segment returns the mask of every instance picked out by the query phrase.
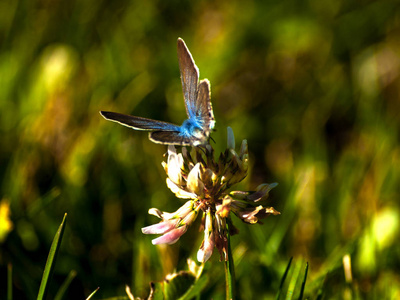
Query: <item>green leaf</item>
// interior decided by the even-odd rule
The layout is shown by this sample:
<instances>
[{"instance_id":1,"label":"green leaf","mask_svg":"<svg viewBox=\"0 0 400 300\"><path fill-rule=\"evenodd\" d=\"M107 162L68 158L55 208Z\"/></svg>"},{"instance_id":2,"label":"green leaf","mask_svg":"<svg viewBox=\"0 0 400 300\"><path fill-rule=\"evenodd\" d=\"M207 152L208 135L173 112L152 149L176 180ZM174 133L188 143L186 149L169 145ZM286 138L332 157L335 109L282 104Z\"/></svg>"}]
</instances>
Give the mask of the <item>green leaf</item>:
<instances>
[{"instance_id":1,"label":"green leaf","mask_svg":"<svg viewBox=\"0 0 400 300\"><path fill-rule=\"evenodd\" d=\"M67 214L65 213L63 220L53 240L47 260L46 264L42 278L37 299L40 300L44 299L47 293L48 289L48 285L54 269L55 263L62 239L63 234L65 226Z\"/></svg>"}]
</instances>

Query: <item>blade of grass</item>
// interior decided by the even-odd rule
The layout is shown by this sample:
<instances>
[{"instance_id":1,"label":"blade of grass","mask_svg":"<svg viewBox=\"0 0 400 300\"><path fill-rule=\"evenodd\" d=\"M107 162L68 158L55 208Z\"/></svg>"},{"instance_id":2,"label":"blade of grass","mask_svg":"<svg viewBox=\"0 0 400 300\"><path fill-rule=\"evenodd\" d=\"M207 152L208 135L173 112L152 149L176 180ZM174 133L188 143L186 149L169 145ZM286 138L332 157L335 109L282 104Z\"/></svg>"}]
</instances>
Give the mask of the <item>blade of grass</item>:
<instances>
[{"instance_id":1,"label":"blade of grass","mask_svg":"<svg viewBox=\"0 0 400 300\"><path fill-rule=\"evenodd\" d=\"M296 262L293 267L291 272L290 279L286 293L286 298L284 299L292 300L294 296L297 289L299 279L301 271L301 262Z\"/></svg>"},{"instance_id":2,"label":"blade of grass","mask_svg":"<svg viewBox=\"0 0 400 300\"><path fill-rule=\"evenodd\" d=\"M299 300L302 300L304 293L305 286L308 272L308 268L309 266L308 261L306 264L304 276L301 287L300 295L299 296Z\"/></svg>"},{"instance_id":3,"label":"blade of grass","mask_svg":"<svg viewBox=\"0 0 400 300\"><path fill-rule=\"evenodd\" d=\"M86 299L87 300L91 299L94 294L101 288L99 287L91 293Z\"/></svg>"},{"instance_id":4,"label":"blade of grass","mask_svg":"<svg viewBox=\"0 0 400 300\"><path fill-rule=\"evenodd\" d=\"M28 216L32 218L32 217L36 216L39 212L43 210L43 208L47 206L55 200L60 196L61 192L59 188L55 187L56 188L53 188L40 199L40 201L35 201L34 204L33 204L28 207L27 212Z\"/></svg>"},{"instance_id":5,"label":"blade of grass","mask_svg":"<svg viewBox=\"0 0 400 300\"><path fill-rule=\"evenodd\" d=\"M40 286L38 295L37 299L40 300L44 299L47 293L48 289L48 284L51 277L54 269L55 263L57 257L58 251L60 247L65 226L67 214L65 213L63 220L57 231L57 232L53 240L47 260L42 279Z\"/></svg>"},{"instance_id":6,"label":"blade of grass","mask_svg":"<svg viewBox=\"0 0 400 300\"><path fill-rule=\"evenodd\" d=\"M289 272L290 267L293 259L293 257L291 257L285 271L281 280L281 281L278 292L276 298L276 300L279 300L280 296L281 295L284 283Z\"/></svg>"},{"instance_id":7,"label":"blade of grass","mask_svg":"<svg viewBox=\"0 0 400 300\"><path fill-rule=\"evenodd\" d=\"M61 300L70 284L75 277L76 277L77 273L75 270L71 270L66 279L58 291L54 299L55 300Z\"/></svg>"},{"instance_id":8,"label":"blade of grass","mask_svg":"<svg viewBox=\"0 0 400 300\"><path fill-rule=\"evenodd\" d=\"M188 300L192 299L201 295L201 291L204 289L208 282L208 276L204 275L198 279L192 286L183 296L178 299L181 300Z\"/></svg>"}]
</instances>

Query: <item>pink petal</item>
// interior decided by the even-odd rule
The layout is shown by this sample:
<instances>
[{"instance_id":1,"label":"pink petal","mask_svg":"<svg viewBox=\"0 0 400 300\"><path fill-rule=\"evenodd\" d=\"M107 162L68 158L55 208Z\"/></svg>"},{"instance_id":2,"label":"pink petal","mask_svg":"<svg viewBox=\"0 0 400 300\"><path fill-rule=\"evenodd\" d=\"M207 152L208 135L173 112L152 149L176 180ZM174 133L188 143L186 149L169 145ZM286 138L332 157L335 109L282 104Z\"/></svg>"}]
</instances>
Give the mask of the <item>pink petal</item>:
<instances>
[{"instance_id":1,"label":"pink petal","mask_svg":"<svg viewBox=\"0 0 400 300\"><path fill-rule=\"evenodd\" d=\"M197 258L199 262L205 263L211 256L215 245L215 241L213 227L213 223L212 216L210 210L208 210L206 214L205 225L205 231L204 229L205 236L202 244L197 254Z\"/></svg>"},{"instance_id":2,"label":"pink petal","mask_svg":"<svg viewBox=\"0 0 400 300\"><path fill-rule=\"evenodd\" d=\"M197 260L200 262L205 263L211 256L213 252L215 245L214 233L212 233L208 238L204 240L197 254Z\"/></svg>"},{"instance_id":3,"label":"pink petal","mask_svg":"<svg viewBox=\"0 0 400 300\"><path fill-rule=\"evenodd\" d=\"M163 221L162 222L152 225L142 228L142 233L147 234L163 234L175 228L177 224L179 221L179 219L173 219L169 220Z\"/></svg>"},{"instance_id":4,"label":"pink petal","mask_svg":"<svg viewBox=\"0 0 400 300\"><path fill-rule=\"evenodd\" d=\"M187 228L187 226L181 226L181 227L174 229L157 238L152 240L152 244L154 245L159 244L172 244L179 240L180 237L186 232Z\"/></svg>"}]
</instances>

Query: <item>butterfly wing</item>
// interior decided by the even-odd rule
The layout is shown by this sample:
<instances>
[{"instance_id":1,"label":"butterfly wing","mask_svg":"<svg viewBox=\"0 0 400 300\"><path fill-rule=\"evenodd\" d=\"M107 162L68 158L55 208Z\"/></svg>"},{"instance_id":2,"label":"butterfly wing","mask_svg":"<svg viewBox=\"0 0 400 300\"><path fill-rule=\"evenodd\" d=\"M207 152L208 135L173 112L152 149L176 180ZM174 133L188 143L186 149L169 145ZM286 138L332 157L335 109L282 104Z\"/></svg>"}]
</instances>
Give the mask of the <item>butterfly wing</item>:
<instances>
[{"instance_id":1,"label":"butterfly wing","mask_svg":"<svg viewBox=\"0 0 400 300\"><path fill-rule=\"evenodd\" d=\"M211 99L210 83L208 79L202 79L199 84L196 105L196 117L201 124L205 135L208 137L209 133L214 129L215 123L212 106Z\"/></svg>"},{"instance_id":2,"label":"butterfly wing","mask_svg":"<svg viewBox=\"0 0 400 300\"><path fill-rule=\"evenodd\" d=\"M210 84L208 80L204 78L199 84L199 71L184 41L180 37L178 40L178 56L182 86L188 119L180 126L171 123L160 121L134 116L126 115L113 112L101 111L101 115L106 119L137 130L143 130L152 131L149 135L149 139L156 143L189 146L203 145L207 143L209 135L215 124L210 97Z\"/></svg>"},{"instance_id":3,"label":"butterfly wing","mask_svg":"<svg viewBox=\"0 0 400 300\"><path fill-rule=\"evenodd\" d=\"M197 138L184 136L177 131L155 131L150 133L149 134L149 139L155 143L172 145L191 146L196 146L202 144L202 142L198 139Z\"/></svg>"},{"instance_id":4,"label":"butterfly wing","mask_svg":"<svg viewBox=\"0 0 400 300\"><path fill-rule=\"evenodd\" d=\"M100 114L107 120L119 123L119 124L138 130L155 131L159 130L168 131L180 131L180 126L170 123L141 117L133 116L112 112L105 111L101 111Z\"/></svg>"},{"instance_id":5,"label":"butterfly wing","mask_svg":"<svg viewBox=\"0 0 400 300\"><path fill-rule=\"evenodd\" d=\"M192 56L185 43L181 38L178 38L177 46L178 50L178 58L181 77L182 88L183 92L186 110L189 119L195 117L196 103L198 89L199 75L199 71L194 61Z\"/></svg>"},{"instance_id":6,"label":"butterfly wing","mask_svg":"<svg viewBox=\"0 0 400 300\"><path fill-rule=\"evenodd\" d=\"M180 37L178 40L178 57L181 76L182 87L184 96L186 111L189 119L191 119L195 125L201 128L206 139L208 139L210 131L214 128L215 124L210 95L210 84L208 80L204 79L199 84L199 71L194 61L192 56L185 43Z\"/></svg>"}]
</instances>

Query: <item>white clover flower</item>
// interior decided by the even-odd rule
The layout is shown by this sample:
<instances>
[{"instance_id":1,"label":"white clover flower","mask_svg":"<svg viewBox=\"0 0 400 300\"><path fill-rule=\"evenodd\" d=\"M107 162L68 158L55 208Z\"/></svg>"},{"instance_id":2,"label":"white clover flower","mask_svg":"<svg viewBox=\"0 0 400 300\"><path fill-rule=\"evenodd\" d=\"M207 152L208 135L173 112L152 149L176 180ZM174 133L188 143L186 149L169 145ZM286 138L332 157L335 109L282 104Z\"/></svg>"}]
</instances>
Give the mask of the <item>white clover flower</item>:
<instances>
[{"instance_id":1,"label":"white clover flower","mask_svg":"<svg viewBox=\"0 0 400 300\"><path fill-rule=\"evenodd\" d=\"M276 187L276 183L259 185L254 192L228 191L231 186L243 180L247 175L249 161L247 141L243 139L239 154L235 150L235 142L232 129L228 127L228 139L226 151L220 155L217 162L214 158L214 149L209 145L202 148L194 147L192 153L188 152L186 148L182 148L182 153L177 153L175 146L169 146L167 163L162 162L167 175L167 186L178 198L189 199L183 206L174 213L161 212L157 209L152 209L148 212L162 219L160 223L143 228L142 232L146 234L159 234L163 235L151 241L155 244L173 244L185 233L187 229L194 221L201 210L204 214L204 239L197 254L198 261L204 263L210 258L215 247L219 250L222 259L227 260L227 222L229 222L231 235L239 232L231 223L229 213L233 213L243 221L249 224L261 223L260 220L270 215L276 215L280 213L272 207L265 207L264 205L272 188Z\"/></svg>"}]
</instances>

